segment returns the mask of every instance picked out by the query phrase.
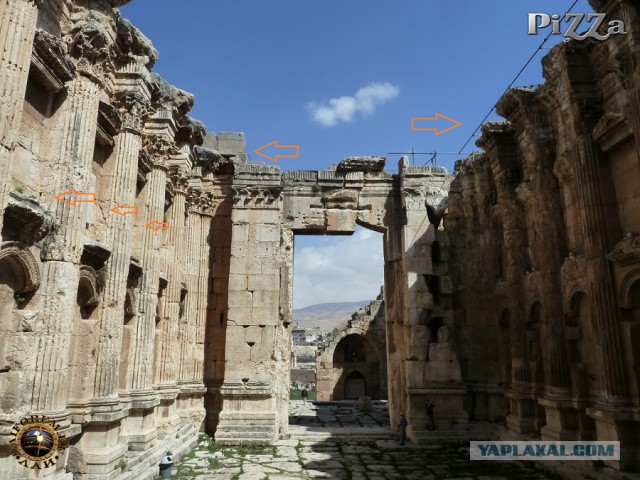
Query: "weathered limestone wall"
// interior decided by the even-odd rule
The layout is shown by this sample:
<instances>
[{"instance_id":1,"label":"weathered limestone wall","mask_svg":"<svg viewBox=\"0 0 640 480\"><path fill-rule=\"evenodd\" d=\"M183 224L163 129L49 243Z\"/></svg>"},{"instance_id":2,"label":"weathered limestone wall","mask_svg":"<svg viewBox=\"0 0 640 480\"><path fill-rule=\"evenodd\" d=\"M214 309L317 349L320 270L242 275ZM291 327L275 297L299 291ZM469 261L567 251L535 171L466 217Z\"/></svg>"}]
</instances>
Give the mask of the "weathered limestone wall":
<instances>
[{"instance_id":1,"label":"weathered limestone wall","mask_svg":"<svg viewBox=\"0 0 640 480\"><path fill-rule=\"evenodd\" d=\"M417 428L426 423L424 407L427 398L439 398L450 406L441 408L445 419L465 422L467 416L461 405L464 394L449 323L452 316L450 300L451 290L446 261L447 237L437 226L446 206L446 193L451 179L442 168L409 167L406 159L401 160L399 176L384 172L385 159L380 157L350 157L324 172L281 172L274 166L247 164L237 167L233 181L232 239L229 284L229 316L225 349L226 364L221 388L222 408L215 437L220 443L268 443L287 435L288 409L288 373L290 369L293 238L294 234L352 234L358 224L384 233L385 284L390 285L385 296L388 339L385 369L395 373L388 387L381 384L378 388L388 388L392 419L405 410ZM434 354L427 358L423 344L432 341ZM432 252L438 251L437 268L432 268ZM415 273L408 282L407 271ZM429 298L432 288L435 301Z\"/></svg>"},{"instance_id":2,"label":"weathered limestone wall","mask_svg":"<svg viewBox=\"0 0 640 480\"><path fill-rule=\"evenodd\" d=\"M150 42L113 9L124 2L3 0L0 6L0 218L2 241L0 248L0 469L7 478L35 478L37 473L19 465L9 454L12 425L26 414L45 414L57 421L71 444L55 468L44 469L39 478L153 478L159 460L168 450L179 456L193 444L204 425L205 401L220 405L215 387L224 377L224 339L230 242L230 191L234 166L246 159L242 134L207 135L202 124L186 116L195 99L149 72L157 55ZM224 155L215 150L219 139L224 145ZM212 354L205 355L205 342L212 344Z\"/></svg>"},{"instance_id":3,"label":"weathered limestone wall","mask_svg":"<svg viewBox=\"0 0 640 480\"><path fill-rule=\"evenodd\" d=\"M498 103L498 113L508 120L484 125L478 145L485 150L460 163L450 190L450 206L444 223L451 241L456 326L463 378L468 388L467 407L473 419L506 420L505 435L534 434L545 440L620 440L623 458L609 466L625 469L640 466L640 414L637 310L640 305L640 229L640 161L639 42L640 36L638 10L628 2L592 2L611 18L623 18L630 34L606 41L562 42L542 60L546 83L540 87L511 89Z\"/></svg>"},{"instance_id":4,"label":"weathered limestone wall","mask_svg":"<svg viewBox=\"0 0 640 480\"><path fill-rule=\"evenodd\" d=\"M378 298L352 315L347 327L339 332L326 346L318 351L316 359L317 399L323 401L357 399L361 396L368 396L376 400L386 399L388 395L386 345L386 330L384 300L384 288Z\"/></svg>"}]
</instances>

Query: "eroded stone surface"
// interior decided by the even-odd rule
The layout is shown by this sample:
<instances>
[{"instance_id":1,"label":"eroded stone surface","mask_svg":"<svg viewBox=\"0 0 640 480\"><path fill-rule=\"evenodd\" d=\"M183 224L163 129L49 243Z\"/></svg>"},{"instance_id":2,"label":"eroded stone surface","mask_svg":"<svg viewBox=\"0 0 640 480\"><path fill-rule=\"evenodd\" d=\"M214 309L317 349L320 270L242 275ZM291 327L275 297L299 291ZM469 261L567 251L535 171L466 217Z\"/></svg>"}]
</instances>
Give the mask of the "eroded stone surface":
<instances>
[{"instance_id":1,"label":"eroded stone surface","mask_svg":"<svg viewBox=\"0 0 640 480\"><path fill-rule=\"evenodd\" d=\"M627 2L591 2L611 16L628 19L630 32L606 42L562 42L544 58L545 85L508 91L497 107L506 120L483 125L479 153L460 163L453 177L440 167L411 167L403 157L395 175L385 171L382 157L351 157L326 170L282 172L277 166L248 163L243 133L208 133L202 123L187 116L195 97L150 72L157 55L150 41L113 8L124 0L0 0L0 425L0 471L9 478L36 478L10 455L11 426L26 414L48 413L72 442L52 477L149 479L168 450L178 459L193 445L201 428L215 435L218 444L274 444L290 435L288 402L294 234L353 234L357 224L384 233L386 355L390 425L405 411L410 439L423 443L490 437L620 440L624 460L606 464L617 469L638 468L639 391L640 209L638 146L640 137L640 85L637 11ZM347 462L363 478L397 477L388 465L410 466L421 461L414 444L399 452L378 443L343 453L341 443L315 439L281 444L289 448L229 461L225 477L264 478L263 462L275 478L302 474L292 467L304 455L327 464L304 475L342 479ZM350 432L354 411L338 406L334 412L317 416L325 438ZM467 476L442 456L413 477ZM426 431L426 401L436 402L437 438ZM368 428L386 429L373 417L361 416L354 432L366 437ZM192 468L207 469L206 457L193 457Z\"/></svg>"}]
</instances>

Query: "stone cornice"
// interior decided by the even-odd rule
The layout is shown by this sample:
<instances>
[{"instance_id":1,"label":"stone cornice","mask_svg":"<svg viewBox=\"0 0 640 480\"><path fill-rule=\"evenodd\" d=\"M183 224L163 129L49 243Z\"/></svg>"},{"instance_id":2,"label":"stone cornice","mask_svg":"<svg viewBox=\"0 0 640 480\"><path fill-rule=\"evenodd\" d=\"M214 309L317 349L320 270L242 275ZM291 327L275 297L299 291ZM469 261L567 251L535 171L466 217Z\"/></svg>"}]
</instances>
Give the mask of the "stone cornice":
<instances>
[{"instance_id":1,"label":"stone cornice","mask_svg":"<svg viewBox=\"0 0 640 480\"><path fill-rule=\"evenodd\" d=\"M67 82L74 78L75 74L75 65L67 53L66 46L61 39L42 30L38 29L34 38L32 58L32 74L44 88L53 93L56 93L62 90Z\"/></svg>"},{"instance_id":2,"label":"stone cornice","mask_svg":"<svg viewBox=\"0 0 640 480\"><path fill-rule=\"evenodd\" d=\"M122 125L122 120L116 108L104 102L100 101L99 106L97 128L97 137L100 143L112 146L114 145L114 141L113 137L118 134Z\"/></svg>"},{"instance_id":3,"label":"stone cornice","mask_svg":"<svg viewBox=\"0 0 640 480\"><path fill-rule=\"evenodd\" d=\"M116 45L118 49L118 63L134 62L138 64L143 65L150 70L154 65L159 55L157 51L153 46L152 42L138 29L122 16L118 15L116 21L116 27L117 40ZM128 1L121 1L117 3L128 3Z\"/></svg>"},{"instance_id":4,"label":"stone cornice","mask_svg":"<svg viewBox=\"0 0 640 480\"><path fill-rule=\"evenodd\" d=\"M282 188L280 185L268 186L233 185L231 186L235 194L233 200L234 208L278 209L280 207Z\"/></svg>"},{"instance_id":5,"label":"stone cornice","mask_svg":"<svg viewBox=\"0 0 640 480\"><path fill-rule=\"evenodd\" d=\"M166 111L170 117L177 121L182 119L192 108L195 100L193 95L175 87L167 82L158 74L152 73L149 80L151 89L153 106L159 111Z\"/></svg>"},{"instance_id":6,"label":"stone cornice","mask_svg":"<svg viewBox=\"0 0 640 480\"><path fill-rule=\"evenodd\" d=\"M633 135L633 129L627 119L620 113L615 113L611 112L604 115L596 124L593 131L594 138L604 152L607 152L623 142Z\"/></svg>"},{"instance_id":7,"label":"stone cornice","mask_svg":"<svg viewBox=\"0 0 640 480\"><path fill-rule=\"evenodd\" d=\"M146 182L148 174L152 171L153 163L147 151L144 148L139 150L138 161L138 176L137 180L140 182Z\"/></svg>"},{"instance_id":8,"label":"stone cornice","mask_svg":"<svg viewBox=\"0 0 640 480\"><path fill-rule=\"evenodd\" d=\"M501 121L499 122L488 122L482 125L481 129L482 135L476 142L477 146L488 151L494 148L497 144L501 143L500 140L506 139L512 144L514 140L514 133L515 131L512 124L507 121Z\"/></svg>"},{"instance_id":9,"label":"stone cornice","mask_svg":"<svg viewBox=\"0 0 640 480\"><path fill-rule=\"evenodd\" d=\"M530 88L520 87L518 88L511 88L501 97L496 106L496 113L501 116L513 122L514 122L522 116L526 114L527 110L532 107L537 103L539 87Z\"/></svg>"},{"instance_id":10,"label":"stone cornice","mask_svg":"<svg viewBox=\"0 0 640 480\"><path fill-rule=\"evenodd\" d=\"M640 263L640 236L630 234L618 243L607 256L608 259L623 266Z\"/></svg>"}]
</instances>

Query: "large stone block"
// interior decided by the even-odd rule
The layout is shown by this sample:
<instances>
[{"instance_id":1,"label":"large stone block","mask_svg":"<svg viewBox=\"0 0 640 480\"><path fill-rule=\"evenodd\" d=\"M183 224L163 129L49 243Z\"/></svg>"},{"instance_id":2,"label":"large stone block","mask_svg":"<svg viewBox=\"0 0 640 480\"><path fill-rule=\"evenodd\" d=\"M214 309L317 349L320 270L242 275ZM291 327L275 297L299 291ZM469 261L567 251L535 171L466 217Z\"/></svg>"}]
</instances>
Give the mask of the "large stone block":
<instances>
[{"instance_id":1,"label":"large stone block","mask_svg":"<svg viewBox=\"0 0 640 480\"><path fill-rule=\"evenodd\" d=\"M220 132L217 138L217 143L219 154L227 156L238 156L246 153L246 141L243 132Z\"/></svg>"},{"instance_id":2,"label":"large stone block","mask_svg":"<svg viewBox=\"0 0 640 480\"><path fill-rule=\"evenodd\" d=\"M280 287L280 275L272 275L264 274L262 275L248 275L248 290L253 292L260 291L278 291Z\"/></svg>"},{"instance_id":3,"label":"large stone block","mask_svg":"<svg viewBox=\"0 0 640 480\"><path fill-rule=\"evenodd\" d=\"M357 216L357 211L353 210L328 210L326 213L326 223L328 232L336 232L351 233L355 231Z\"/></svg>"},{"instance_id":4,"label":"large stone block","mask_svg":"<svg viewBox=\"0 0 640 480\"><path fill-rule=\"evenodd\" d=\"M262 290L253 292L253 302L252 304L254 308L273 308L277 309L279 305L279 290L266 291L268 290Z\"/></svg>"},{"instance_id":5,"label":"large stone block","mask_svg":"<svg viewBox=\"0 0 640 480\"><path fill-rule=\"evenodd\" d=\"M240 290L234 291L233 290L229 292L229 301L228 305L230 309L235 308L245 308L253 306L253 300L252 293L247 291L242 291Z\"/></svg>"}]
</instances>

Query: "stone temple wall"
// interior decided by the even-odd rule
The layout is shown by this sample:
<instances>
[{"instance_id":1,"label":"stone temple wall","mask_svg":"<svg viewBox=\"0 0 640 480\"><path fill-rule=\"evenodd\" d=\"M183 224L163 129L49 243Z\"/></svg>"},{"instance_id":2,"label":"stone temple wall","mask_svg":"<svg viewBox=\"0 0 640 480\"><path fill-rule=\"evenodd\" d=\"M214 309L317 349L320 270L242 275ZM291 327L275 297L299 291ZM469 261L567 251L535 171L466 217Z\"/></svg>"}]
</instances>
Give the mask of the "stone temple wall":
<instances>
[{"instance_id":1,"label":"stone temple wall","mask_svg":"<svg viewBox=\"0 0 640 480\"><path fill-rule=\"evenodd\" d=\"M255 443L268 444L288 434L288 391L290 370L293 254L295 235L324 234L353 234L357 224L383 233L385 265L385 313L389 353L386 367L394 373L388 387L392 422L404 411L412 413L416 427L425 423L424 403L428 397L443 399L442 417L451 420L467 421L463 403L464 392L452 336L445 333L453 331L452 289L446 259L448 248L447 236L440 225L447 203L446 193L452 177L441 167L410 167L406 158L401 159L397 176L386 172L384 157L349 157L325 171L280 171L277 166L245 163L236 167L233 180L232 239L230 264L224 381L220 388L222 407L214 439L221 444ZM436 345L435 333L439 328L443 342ZM431 258L434 251L438 256L435 267Z\"/></svg>"},{"instance_id":2,"label":"stone temple wall","mask_svg":"<svg viewBox=\"0 0 640 480\"><path fill-rule=\"evenodd\" d=\"M613 18L623 18L631 33L606 41L566 41L553 48L543 61L546 82L538 87L512 89L499 101L497 111L507 121L485 124L477 144L485 150L459 163L450 192L450 206L444 223L451 240L451 263L453 272L456 335L463 377L469 392L466 405L472 419L506 422L507 434L535 434L546 440L619 440L623 446L623 459L610 466L636 468L640 465L640 33L638 11L629 2L598 2L596 6Z\"/></svg>"},{"instance_id":3,"label":"stone temple wall","mask_svg":"<svg viewBox=\"0 0 640 480\"><path fill-rule=\"evenodd\" d=\"M47 478L119 478L125 463L127 479L153 477L159 460L169 450L178 456L193 445L202 427L214 429L221 406L217 393L224 378L224 350L231 227L231 188L234 166L246 160L242 134L207 134L201 123L186 116L195 98L150 73L157 54L148 40L113 8L124 2L1 0L0 9L0 265L0 470L3 478L35 478L35 474L9 456L12 425L28 414L44 414L57 421L71 445L61 460L43 472Z\"/></svg>"},{"instance_id":4,"label":"stone temple wall","mask_svg":"<svg viewBox=\"0 0 640 480\"><path fill-rule=\"evenodd\" d=\"M403 157L396 174L387 173L383 157L351 157L322 172L283 172L275 166L248 163L242 133L208 133L202 124L188 116L195 98L150 72L157 55L150 41L117 13L124 0L0 0L0 472L8 478L152 479L159 459L169 451L179 458L204 430L221 444L268 443L287 437L294 243L296 234L353 234L357 224L383 233L387 388L392 425L406 411L411 440L424 436L426 399L436 401L439 427L464 429L469 419L503 422L502 436L539 435L546 439L584 439L621 440L624 457L614 468L639 466L640 380L640 215L640 17L630 1L593 2L595 7L625 21L630 33L604 42L563 42L544 58L545 85L511 91L500 101L498 111L507 121L485 124L479 144L484 150L458 165L455 179L439 167L411 167ZM57 422L71 444L54 467L38 472L22 467L11 455L12 425L23 416L45 414Z\"/></svg>"},{"instance_id":5,"label":"stone temple wall","mask_svg":"<svg viewBox=\"0 0 640 480\"><path fill-rule=\"evenodd\" d=\"M443 168L412 167L402 158L396 176L384 171L384 157L352 157L323 172L281 172L277 167L248 163L242 133L211 133L188 115L195 98L150 72L157 55L150 41L116 11L125 0L0 0L0 414L0 471L9 478L152 479L159 459L169 451L178 458L193 445L200 431L211 433L220 444L269 443L287 436L294 237L299 234L352 234L357 223L384 234L385 272L385 326L390 343L387 368L394 374L388 386L392 419L404 410L419 416L425 397L437 392L451 398L451 417L464 416L459 368L440 373L437 364L458 366L451 340L426 351L437 329L453 331L452 288L447 265L448 239L440 224L451 178ZM55 466L38 473L19 464L11 455L12 425L27 415L46 415L57 422L70 444Z\"/></svg>"},{"instance_id":6,"label":"stone temple wall","mask_svg":"<svg viewBox=\"0 0 640 480\"><path fill-rule=\"evenodd\" d=\"M361 396L368 396L375 400L386 399L388 394L387 378L386 337L386 330L384 300L384 288L378 298L352 315L347 327L334 336L328 344L318 351L316 361L317 397L318 401L356 400Z\"/></svg>"}]
</instances>

